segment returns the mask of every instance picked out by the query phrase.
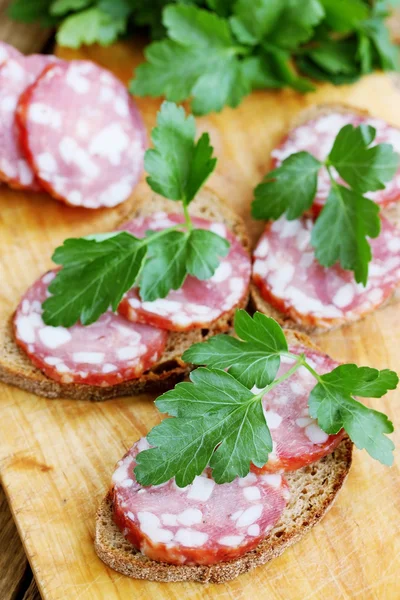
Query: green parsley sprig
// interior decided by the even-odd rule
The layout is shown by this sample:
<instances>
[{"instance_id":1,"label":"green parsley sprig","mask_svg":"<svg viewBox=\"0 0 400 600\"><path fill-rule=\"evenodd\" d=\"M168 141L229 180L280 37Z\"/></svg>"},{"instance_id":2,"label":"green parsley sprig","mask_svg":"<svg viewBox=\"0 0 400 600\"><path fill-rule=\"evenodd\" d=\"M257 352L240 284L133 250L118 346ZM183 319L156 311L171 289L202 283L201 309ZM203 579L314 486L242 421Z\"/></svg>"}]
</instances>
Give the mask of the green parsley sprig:
<instances>
[{"instance_id":1,"label":"green parsley sprig","mask_svg":"<svg viewBox=\"0 0 400 600\"><path fill-rule=\"evenodd\" d=\"M373 127L366 125L355 127L349 124L343 127L337 135L329 155L323 163L309 153L304 151L293 154L286 158L279 167L269 172L261 183L255 189L255 198L252 205L252 215L257 219L274 220L285 214L287 219L292 220L301 217L303 213L310 209L316 196L318 172L322 169L327 169L330 179L331 187L326 203L314 225L311 240L317 261L325 267L330 267L338 261L343 268L354 272L356 281L366 285L368 277L368 267L372 254L367 238L376 238L380 232L379 205L362 195L367 192L384 189L384 183L390 181L398 169L400 157L388 143L371 146L377 132ZM348 188L336 181L334 168L346 183Z\"/></svg>"},{"instance_id":2,"label":"green parsley sprig","mask_svg":"<svg viewBox=\"0 0 400 600\"><path fill-rule=\"evenodd\" d=\"M130 89L137 95L165 96L171 102L193 99L192 108L195 115L221 109L224 105L235 106L253 89L289 87L304 92L314 89L313 80L326 80L337 84L350 82L375 69L394 70L397 64L396 50L390 39L385 20L395 0L221 0L97 0L13 0L9 12L13 18L28 22L37 20L46 25L58 25L57 42L61 45L76 48L83 44L110 44L120 37L137 34L138 28L146 27L156 41L146 47L145 53L147 62L137 70Z\"/></svg>"},{"instance_id":3,"label":"green parsley sprig","mask_svg":"<svg viewBox=\"0 0 400 600\"><path fill-rule=\"evenodd\" d=\"M353 81L376 68L392 70L396 69L396 52L390 42L384 19L383 1L378 11L374 4L361 0L267 0L212 2L208 0L206 9L193 5L194 1L167 5L162 12L162 21L166 31L166 38L147 47L145 51L146 63L138 67L130 88L133 94L156 96L164 95L168 100L181 101L191 98L193 114L200 114L221 110L225 105L236 107L247 94L256 89L291 87L303 93L315 89L311 79L326 80L338 83Z\"/></svg>"},{"instance_id":4,"label":"green parsley sprig","mask_svg":"<svg viewBox=\"0 0 400 600\"><path fill-rule=\"evenodd\" d=\"M263 397L302 367L306 368L317 381L309 396L310 415L317 420L320 427L328 434L337 434L343 427L359 450L365 448L372 457L387 465L392 465L394 444L385 434L393 433L393 425L384 414L371 409L357 401L353 396L381 398L388 390L396 389L399 377L392 371L361 367L351 364L341 365L325 375L319 375L309 363L305 355L290 353L283 331L276 321L258 312L252 317L242 309L235 314L235 330L238 338L218 335L203 343L194 345L182 355L185 361L208 366L199 368L191 373L189 382L180 383L172 390L159 397L156 403L158 409L174 418L164 420L149 432L147 439L152 448L138 454L135 475L141 485L158 485L174 477L178 486L183 487L189 484L209 465L213 470L213 479L218 483L225 483L248 474L251 463L259 467L265 465L272 450L272 440L262 407ZM293 365L281 376L277 377L281 356L293 359Z\"/></svg>"},{"instance_id":5,"label":"green parsley sprig","mask_svg":"<svg viewBox=\"0 0 400 600\"><path fill-rule=\"evenodd\" d=\"M216 166L216 158L212 157L213 150L206 132L195 142L195 121L193 116L186 117L183 108L164 101L157 117L157 126L152 133L153 148L145 152L145 168L149 175L147 182L153 190L169 199L182 202L186 223L155 232L148 232L145 238L139 239L127 232L116 232L66 240L54 251L53 262L63 267L49 286L51 296L43 304L43 320L48 325L70 327L79 320L86 326L92 323L111 307L115 311L124 295L134 284L139 285L141 300L150 301L165 297L171 289L180 289L188 274L202 280L210 279L218 266L220 258L228 254L230 245L227 240L208 230L195 228L189 214L188 206Z\"/></svg>"}]
</instances>

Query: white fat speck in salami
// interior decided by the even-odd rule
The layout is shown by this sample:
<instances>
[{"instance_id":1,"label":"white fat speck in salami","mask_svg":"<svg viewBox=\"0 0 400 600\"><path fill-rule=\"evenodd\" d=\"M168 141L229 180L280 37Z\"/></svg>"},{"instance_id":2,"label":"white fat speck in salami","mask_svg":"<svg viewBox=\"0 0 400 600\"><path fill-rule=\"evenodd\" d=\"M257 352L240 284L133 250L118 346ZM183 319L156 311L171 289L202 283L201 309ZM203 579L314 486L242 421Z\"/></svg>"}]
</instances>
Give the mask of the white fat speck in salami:
<instances>
[{"instance_id":1,"label":"white fat speck in salami","mask_svg":"<svg viewBox=\"0 0 400 600\"><path fill-rule=\"evenodd\" d=\"M266 415L273 413L280 417L274 421L278 425L270 430L274 450L265 466L261 468L251 466L252 474L273 473L263 476L270 486L281 486L280 476L277 471L294 471L314 462L332 452L344 437L344 430L335 435L328 435L319 427L316 420L310 417L308 406L308 399L311 391L316 383L314 378L303 377L303 372L308 372L302 367L288 379L282 382L265 395L263 399L263 408ZM303 347L291 347L289 351L295 354L305 353L307 359L314 362L316 370L321 376L340 365L325 354ZM277 377L283 376L292 366L286 363L281 363ZM282 395L289 399L284 404L280 400ZM243 488L251 491L253 487ZM298 387L292 385L297 383Z\"/></svg>"},{"instance_id":2,"label":"white fat speck in salami","mask_svg":"<svg viewBox=\"0 0 400 600\"><path fill-rule=\"evenodd\" d=\"M287 314L295 322L307 325L328 328L341 325L358 319L375 309L391 296L395 289L400 283L400 230L394 226L385 218L381 218L381 232L378 238L369 240L373 257L370 263L367 287L355 282L353 272L344 270L337 264L329 268L322 267L316 260L311 243L312 219L303 219L298 221L300 229L291 236L282 240L282 234L288 222L283 217L273 223L268 225L254 252L253 279L265 300L281 312ZM305 253L299 249L298 238L300 234L307 235L308 241ZM259 254L259 248L267 238L270 250L266 257ZM291 268L291 278L281 276ZM307 254L312 259L306 262L302 260Z\"/></svg>"},{"instance_id":3,"label":"white fat speck in salami","mask_svg":"<svg viewBox=\"0 0 400 600\"><path fill-rule=\"evenodd\" d=\"M289 490L286 480L281 476L278 484L271 485L266 475L251 473L246 480L237 478L229 484L216 484L211 478L211 472L208 468L186 488L179 488L172 479L161 486L151 486L144 488L135 480L134 471L137 453L150 447L146 440L142 439L134 445L117 465L112 480L113 507L114 519L123 534L134 546L151 559L172 564L211 564L236 558L257 546L267 528L271 529L279 519L287 503ZM213 484L208 486L205 482Z\"/></svg>"},{"instance_id":4,"label":"white fat speck in salami","mask_svg":"<svg viewBox=\"0 0 400 600\"><path fill-rule=\"evenodd\" d=\"M373 126L376 130L376 135L373 145L384 143L391 144L396 152L400 152L400 129L390 125L382 119L372 118L357 114L349 113L332 113L320 116L304 123L289 132L280 145L271 152L273 160L272 168L278 167L290 154L302 151L307 151L323 162L326 159L333 145L336 136L341 128L346 125L351 124L355 127L363 124ZM400 169L391 181L387 183L385 189L365 194L383 207L400 200ZM326 170L321 169L318 176L318 184L317 193L313 207L313 213L318 214L326 202L330 187L330 181ZM336 173L337 181L343 182Z\"/></svg>"},{"instance_id":5,"label":"white fat speck in salami","mask_svg":"<svg viewBox=\"0 0 400 600\"><path fill-rule=\"evenodd\" d=\"M49 66L20 99L17 111L17 124L20 130L21 142L34 172L41 184L52 196L69 204L93 209L118 205L129 197L141 176L146 142L144 125L131 97L123 84L111 74L104 82L104 69L88 61L72 61Z\"/></svg>"},{"instance_id":6,"label":"white fat speck in salami","mask_svg":"<svg viewBox=\"0 0 400 600\"><path fill-rule=\"evenodd\" d=\"M108 386L139 377L159 360L165 348L167 333L163 330L146 325L129 323L123 317L110 311L104 314L94 323L88 326L77 324L69 328L46 326L42 319L42 302L48 297L49 273L36 281L23 297L14 315L14 329L16 342L28 355L32 362L50 378L63 383L80 383L96 386ZM119 351L122 345L126 351L122 356ZM131 348L133 352L127 353L126 348Z\"/></svg>"},{"instance_id":7,"label":"white fat speck in salami","mask_svg":"<svg viewBox=\"0 0 400 600\"><path fill-rule=\"evenodd\" d=\"M251 267L249 256L238 239L222 224L215 223L199 218L192 218L193 223L196 227L208 230L223 232L231 244L229 254L223 258L213 277L208 280L199 280L189 275L180 289L170 291L166 298L148 302L141 301L138 288L134 288L127 293L119 307L119 312L129 320L133 322L141 322L174 331L185 331L195 328L206 327L239 304L247 294ZM141 218L130 221L120 228L129 232L138 237L143 237L148 230L158 231L184 222L183 216L176 214L168 214L160 212L145 219Z\"/></svg>"},{"instance_id":8,"label":"white fat speck in salami","mask_svg":"<svg viewBox=\"0 0 400 600\"><path fill-rule=\"evenodd\" d=\"M0 45L0 144L1 151L0 156L0 178L12 187L34 191L38 191L42 189L26 159L26 157L15 129L15 118L18 101L27 88L35 81L47 66L55 61L55 57L39 55L24 56L16 54L2 64L1 56L2 45Z\"/></svg>"},{"instance_id":9,"label":"white fat speck in salami","mask_svg":"<svg viewBox=\"0 0 400 600\"><path fill-rule=\"evenodd\" d=\"M22 55L17 49L3 41L0 41L0 66L7 60L11 58L16 58L22 56Z\"/></svg>"}]
</instances>

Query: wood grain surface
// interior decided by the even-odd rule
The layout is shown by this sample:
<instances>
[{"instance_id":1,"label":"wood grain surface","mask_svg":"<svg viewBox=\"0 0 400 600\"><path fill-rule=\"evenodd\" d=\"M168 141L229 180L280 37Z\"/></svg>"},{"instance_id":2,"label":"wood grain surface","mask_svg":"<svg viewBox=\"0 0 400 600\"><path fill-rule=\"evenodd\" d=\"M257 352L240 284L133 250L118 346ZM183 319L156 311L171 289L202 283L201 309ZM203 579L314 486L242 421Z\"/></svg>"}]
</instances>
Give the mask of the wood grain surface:
<instances>
[{"instance_id":1,"label":"wood grain surface","mask_svg":"<svg viewBox=\"0 0 400 600\"><path fill-rule=\"evenodd\" d=\"M270 564L223 585L163 584L130 580L107 568L95 555L93 541L96 508L107 488L114 464L134 441L160 420L149 396L125 398L98 404L61 400L46 400L4 385L0 394L0 474L22 539L44 600L158 600L182 598L194 600L247 600L254 597L271 600L398 599L400 594L400 477L397 454L395 466L389 469L370 459L365 452L356 452L354 464L347 483L327 518L302 541ZM265 171L271 149L282 135L297 112L314 103L341 101L363 108L400 126L400 95L390 76L375 74L350 87L321 86L316 93L302 96L291 91L255 93L238 108L198 119L198 129L209 131L219 160L217 170L209 182L246 220L255 241L263 225L251 221L248 210L253 188ZM50 257L53 248L65 237L111 228L119 217L115 210L92 213L65 207L43 195L27 195L2 188L0 195L0 280L1 320L10 315L24 290L51 264ZM400 372L400 308L391 306L369 317L365 321L321 337L318 341L334 358L380 368L389 367ZM92 47L79 52L59 51L64 58L90 58L111 69L125 82L130 78L133 65L140 61L140 52L127 42L107 49ZM400 393L394 392L372 404L392 415L393 420L399 424ZM158 102L141 98L139 106L149 129L154 123ZM130 203L146 194L146 187L142 182ZM393 439L400 444L400 435L396 432Z\"/></svg>"},{"instance_id":2,"label":"wood grain surface","mask_svg":"<svg viewBox=\"0 0 400 600\"><path fill-rule=\"evenodd\" d=\"M29 581L32 577L24 550L14 523L10 513L10 510L4 492L0 485L0 592L0 596L1 600L15 600L19 597L23 597L23 590L26 589L25 582L29 585Z\"/></svg>"}]
</instances>

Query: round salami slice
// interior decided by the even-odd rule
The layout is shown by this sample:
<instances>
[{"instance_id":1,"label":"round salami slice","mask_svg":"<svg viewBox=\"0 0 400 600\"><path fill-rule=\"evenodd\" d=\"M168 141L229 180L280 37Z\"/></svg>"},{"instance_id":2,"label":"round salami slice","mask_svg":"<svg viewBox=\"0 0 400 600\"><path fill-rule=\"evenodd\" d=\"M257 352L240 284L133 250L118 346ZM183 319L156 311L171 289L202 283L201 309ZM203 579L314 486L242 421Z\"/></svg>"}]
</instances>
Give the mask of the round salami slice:
<instances>
[{"instance_id":1,"label":"round salami slice","mask_svg":"<svg viewBox=\"0 0 400 600\"><path fill-rule=\"evenodd\" d=\"M302 151L307 151L322 161L326 159L333 145L336 136L341 128L348 124L352 124L355 128L361 124L370 125L376 129L376 136L373 144L387 143L392 145L396 152L400 152L400 129L390 125L381 119L373 118L349 112L347 113L332 113L323 115L308 121L293 129L277 148L272 151L271 155L273 160L272 168L278 167L290 154ZM392 204L400 199L400 168L392 180L386 184L385 189L364 194L368 197L383 206ZM317 194L314 203L312 212L316 215L320 212L326 202L331 185L326 169L321 169L318 176ZM337 181L343 182L337 174Z\"/></svg>"},{"instance_id":2,"label":"round salami slice","mask_svg":"<svg viewBox=\"0 0 400 600\"><path fill-rule=\"evenodd\" d=\"M208 280L199 280L189 275L180 289L170 291L166 298L150 302L141 301L137 287L130 290L122 301L118 310L123 315L129 320L135 322L141 322L173 331L185 331L195 328L206 327L226 313L230 311L246 297L248 288L251 269L250 258L238 239L221 223L215 223L199 218L192 218L195 227L209 230L223 237L227 238L231 245L229 253L221 262L213 276ZM138 237L143 237L148 230L158 231L184 222L183 216L176 214L167 214L162 211L146 218L137 218L120 227Z\"/></svg>"},{"instance_id":3,"label":"round salami slice","mask_svg":"<svg viewBox=\"0 0 400 600\"><path fill-rule=\"evenodd\" d=\"M323 267L317 262L311 243L312 219L288 221L282 218L268 225L254 252L253 279L264 299L282 313L286 314L297 323L324 328L332 328L359 319L375 309L391 296L395 289L400 283L400 231L382 217L380 237L370 240L373 258L369 265L369 275L366 287L355 282L353 272L342 269L338 264L328 268Z\"/></svg>"},{"instance_id":4,"label":"round salami slice","mask_svg":"<svg viewBox=\"0 0 400 600\"><path fill-rule=\"evenodd\" d=\"M317 421L310 417L308 405L309 394L317 383L315 379L305 367L300 367L291 377L278 385L265 395L263 399L264 412L270 431L273 443L273 450L266 465L261 469L252 465L251 470L255 473L285 471L293 471L315 462L332 452L344 437L344 430L335 435L328 435L319 427ZM321 375L331 371L340 365L325 354L303 347L290 347L290 352L297 354L304 353L312 367ZM294 360L287 357L282 357L279 371L277 376L282 376L293 366Z\"/></svg>"},{"instance_id":5,"label":"round salami slice","mask_svg":"<svg viewBox=\"0 0 400 600\"><path fill-rule=\"evenodd\" d=\"M3 41L0 41L0 66L4 63L10 58L13 58L18 57L23 55L17 50L17 49Z\"/></svg>"},{"instance_id":6,"label":"round salami slice","mask_svg":"<svg viewBox=\"0 0 400 600\"><path fill-rule=\"evenodd\" d=\"M144 325L128 323L123 317L110 311L104 314L94 323L88 326L77 324L69 328L46 326L42 319L42 303L49 295L47 287L55 275L55 271L50 271L40 278L24 295L14 315L14 328L16 342L28 355L32 362L50 378L63 383L79 383L103 387L138 378L147 370L158 361L165 348L167 335L165 331Z\"/></svg>"},{"instance_id":7,"label":"round salami slice","mask_svg":"<svg viewBox=\"0 0 400 600\"><path fill-rule=\"evenodd\" d=\"M17 121L22 145L26 152L33 170L44 188L54 197L71 205L94 209L117 206L130 196L142 173L144 152L144 126L128 92L121 82L109 72L89 61L72 61L50 66L20 99L17 112Z\"/></svg>"},{"instance_id":8,"label":"round salami slice","mask_svg":"<svg viewBox=\"0 0 400 600\"><path fill-rule=\"evenodd\" d=\"M34 191L38 191L42 188L37 181L32 170L20 145L15 126L15 117L16 109L20 96L36 79L48 65L57 59L51 56L33 55L26 57L21 55L9 58L0 68L0 145L1 149L0 160L0 178L12 187Z\"/></svg>"},{"instance_id":9,"label":"round salami slice","mask_svg":"<svg viewBox=\"0 0 400 600\"><path fill-rule=\"evenodd\" d=\"M134 474L135 460L137 453L150 447L144 438L135 444L118 464L112 478L113 490L114 519L125 537L146 556L154 560L175 564L211 564L236 558L255 548L278 521L286 505L289 495L288 485L281 475L258 475L251 473L245 478L237 478L230 484L215 484L208 469L185 488L177 488L174 479L158 486L143 487L136 481Z\"/></svg>"}]
</instances>

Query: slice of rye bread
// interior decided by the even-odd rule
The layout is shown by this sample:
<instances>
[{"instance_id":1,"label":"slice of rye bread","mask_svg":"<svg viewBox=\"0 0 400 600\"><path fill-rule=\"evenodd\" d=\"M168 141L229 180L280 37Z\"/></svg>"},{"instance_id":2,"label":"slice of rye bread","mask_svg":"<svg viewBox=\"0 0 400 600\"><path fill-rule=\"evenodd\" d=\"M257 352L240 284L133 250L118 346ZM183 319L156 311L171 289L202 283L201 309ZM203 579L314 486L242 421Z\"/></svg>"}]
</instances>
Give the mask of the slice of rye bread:
<instances>
[{"instance_id":1,"label":"slice of rye bread","mask_svg":"<svg viewBox=\"0 0 400 600\"><path fill-rule=\"evenodd\" d=\"M300 331L310 334L319 334L336 329L351 322L349 320L341 324L336 324L329 328L316 325L308 324L295 320L288 314L281 312L269 304L262 296L258 287L254 283L250 283L250 308L261 312L273 318L283 327ZM308 121L321 116L336 113L344 114L350 112L358 114L367 117L371 116L368 111L348 105L342 104L327 103L320 105L312 106L300 112L295 118L288 129L288 132ZM400 201L397 204L383 209L381 213L394 224L400 227ZM381 309L400 300L400 282L399 286L390 298L378 308ZM370 313L353 318L351 323L362 319Z\"/></svg>"},{"instance_id":2,"label":"slice of rye bread","mask_svg":"<svg viewBox=\"0 0 400 600\"><path fill-rule=\"evenodd\" d=\"M192 367L182 361L181 357L184 351L192 345L219 333L231 330L235 308L244 308L248 301L248 293L240 304L204 329L194 329L188 332L169 332L166 348L160 360L148 371L139 378L111 386L104 387L81 384L63 384L49 378L33 365L27 355L19 348L14 339L12 317L0 327L0 380L41 396L49 398L63 398L93 401L102 401L116 397L140 393L144 391L160 391L171 387L188 373ZM238 216L210 189L204 188L190 205L190 214L213 221L223 222L241 241L245 249L249 252L249 241L243 220ZM130 215L126 216L121 224L132 218L148 215L158 211L164 211L170 213L179 212L180 207L179 203L167 200L154 194L137 205Z\"/></svg>"},{"instance_id":3,"label":"slice of rye bread","mask_svg":"<svg viewBox=\"0 0 400 600\"><path fill-rule=\"evenodd\" d=\"M100 559L111 568L129 577L163 582L196 581L203 583L223 583L267 562L283 553L285 549L298 541L315 525L320 521L332 505L350 470L353 445L347 435L333 453L302 469L285 474L290 487L291 497L279 521L264 540L253 550L234 560L210 565L173 565L152 560L141 554L125 539L113 520L111 491L105 496L97 512L95 539L95 550ZM298 332L285 330L289 345L301 345L315 349L319 348L305 335Z\"/></svg>"},{"instance_id":4,"label":"slice of rye bread","mask_svg":"<svg viewBox=\"0 0 400 600\"><path fill-rule=\"evenodd\" d=\"M332 505L349 472L352 458L352 442L346 437L333 453L302 469L286 474L291 493L291 498L279 521L264 540L253 550L234 560L211 565L186 565L178 566L154 561L141 554L125 539L113 520L112 511L112 502L110 493L104 498L97 512L95 540L95 550L100 559L108 566L122 574L133 578L164 582L195 581L203 583L223 583L268 562L283 553L285 549L297 542L315 525L320 521Z\"/></svg>"}]
</instances>

